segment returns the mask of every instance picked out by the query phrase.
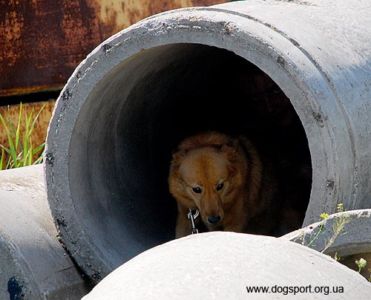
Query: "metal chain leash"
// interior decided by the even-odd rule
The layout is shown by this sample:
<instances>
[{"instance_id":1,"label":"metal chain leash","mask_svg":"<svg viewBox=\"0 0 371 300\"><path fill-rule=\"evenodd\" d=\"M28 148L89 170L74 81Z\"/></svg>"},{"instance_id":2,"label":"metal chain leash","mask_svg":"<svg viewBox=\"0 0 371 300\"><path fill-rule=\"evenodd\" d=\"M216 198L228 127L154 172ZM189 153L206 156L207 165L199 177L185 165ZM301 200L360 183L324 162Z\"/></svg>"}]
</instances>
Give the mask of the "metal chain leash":
<instances>
[{"instance_id":1,"label":"metal chain leash","mask_svg":"<svg viewBox=\"0 0 371 300\"><path fill-rule=\"evenodd\" d=\"M192 229L191 233L193 234L197 234L198 233L198 229L196 228L195 221L199 215L199 210L197 209L189 209L189 211L187 215L187 217L190 221Z\"/></svg>"}]
</instances>

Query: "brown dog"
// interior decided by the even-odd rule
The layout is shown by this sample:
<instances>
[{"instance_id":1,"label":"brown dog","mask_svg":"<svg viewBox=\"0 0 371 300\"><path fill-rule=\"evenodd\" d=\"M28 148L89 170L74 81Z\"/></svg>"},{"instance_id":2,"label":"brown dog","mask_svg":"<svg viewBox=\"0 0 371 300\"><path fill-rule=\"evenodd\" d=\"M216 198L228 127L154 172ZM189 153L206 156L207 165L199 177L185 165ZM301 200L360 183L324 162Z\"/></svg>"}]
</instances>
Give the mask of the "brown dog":
<instances>
[{"instance_id":1,"label":"brown dog","mask_svg":"<svg viewBox=\"0 0 371 300\"><path fill-rule=\"evenodd\" d=\"M250 141L243 137L235 138L216 132L208 132L187 138L179 145L178 150L174 153L170 168L169 181L169 188L170 192L176 200L178 205L178 213L176 231L176 238L191 234L191 227L187 215L189 208L199 210L203 223L208 231L221 230L239 232L264 233L268 234L271 228L267 228L267 223L272 224L272 215L266 212L272 202L272 198L276 188L273 175L264 164L257 151ZM270 212L275 209L271 207Z\"/></svg>"}]
</instances>

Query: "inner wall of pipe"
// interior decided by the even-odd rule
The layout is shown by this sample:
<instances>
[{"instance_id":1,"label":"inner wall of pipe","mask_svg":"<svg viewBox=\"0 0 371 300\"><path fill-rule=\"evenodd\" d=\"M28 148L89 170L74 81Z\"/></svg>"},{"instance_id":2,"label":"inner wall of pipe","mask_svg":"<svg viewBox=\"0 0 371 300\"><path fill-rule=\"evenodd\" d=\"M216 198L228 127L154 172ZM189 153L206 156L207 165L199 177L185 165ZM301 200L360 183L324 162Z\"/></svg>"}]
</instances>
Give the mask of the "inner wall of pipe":
<instances>
[{"instance_id":1,"label":"inner wall of pipe","mask_svg":"<svg viewBox=\"0 0 371 300\"><path fill-rule=\"evenodd\" d=\"M311 184L311 159L304 129L289 100L275 83L257 67L231 52L218 48L196 44L173 44L145 50L125 61L98 83L82 108L71 139L70 188L76 211L94 244L112 265L116 266L143 251L158 244L173 239L175 235L176 203L168 193L167 179L171 154L182 139L190 135L207 130L215 130L234 135L242 134L253 140L259 150L270 155L276 166L279 182L286 194L284 201L289 201L291 206L299 212L302 222L309 201ZM299 226L289 224L277 224L285 233Z\"/></svg>"}]
</instances>

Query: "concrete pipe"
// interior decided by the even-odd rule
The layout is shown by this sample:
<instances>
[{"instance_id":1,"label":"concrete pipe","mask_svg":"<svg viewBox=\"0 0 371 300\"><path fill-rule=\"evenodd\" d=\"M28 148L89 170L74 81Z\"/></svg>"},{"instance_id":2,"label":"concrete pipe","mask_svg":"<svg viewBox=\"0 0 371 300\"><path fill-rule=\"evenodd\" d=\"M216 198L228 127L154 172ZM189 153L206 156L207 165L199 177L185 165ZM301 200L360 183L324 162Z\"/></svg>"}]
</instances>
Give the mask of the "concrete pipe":
<instances>
[{"instance_id":1,"label":"concrete pipe","mask_svg":"<svg viewBox=\"0 0 371 300\"><path fill-rule=\"evenodd\" d=\"M49 210L43 176L42 165L3 171L0 172L0 293L0 299L19 300L23 299L46 300L78 300L89 291L76 267L58 241L56 230Z\"/></svg>"},{"instance_id":2,"label":"concrete pipe","mask_svg":"<svg viewBox=\"0 0 371 300\"><path fill-rule=\"evenodd\" d=\"M141 254L112 272L87 295L83 300L108 299L163 299L287 299L369 299L371 292L371 285L357 273L336 262L327 256L308 248L285 240L269 237L220 232L218 233L206 233L188 237L167 243L149 250ZM264 293L253 289L267 289Z\"/></svg>"},{"instance_id":3,"label":"concrete pipe","mask_svg":"<svg viewBox=\"0 0 371 300\"><path fill-rule=\"evenodd\" d=\"M287 239L294 242L311 247L311 248L324 253L332 255L336 253L340 257L365 253L371 253L371 209L364 209L337 213L332 215L327 219L310 225L306 227L290 233L282 237L283 239Z\"/></svg>"},{"instance_id":4,"label":"concrete pipe","mask_svg":"<svg viewBox=\"0 0 371 300\"><path fill-rule=\"evenodd\" d=\"M252 132L278 154L288 158L296 156L292 164L303 164L309 173L310 181L307 195L303 195L304 225L314 222L322 212L334 212L338 202L342 202L346 209L369 207L371 153L369 148L371 131L370 75L371 71L371 10L368 1L355 0L263 1L253 0L210 7L175 10L151 17L115 35L97 47L75 71L59 97L49 129L46 156L46 175L49 203L64 242L76 260L87 273L97 280L138 253L174 237L175 204L167 192L167 173L172 150L183 137L193 132L211 129L248 134ZM297 185L286 178L300 177L300 169L294 168L290 177L281 176L282 181L293 187Z\"/></svg>"}]
</instances>

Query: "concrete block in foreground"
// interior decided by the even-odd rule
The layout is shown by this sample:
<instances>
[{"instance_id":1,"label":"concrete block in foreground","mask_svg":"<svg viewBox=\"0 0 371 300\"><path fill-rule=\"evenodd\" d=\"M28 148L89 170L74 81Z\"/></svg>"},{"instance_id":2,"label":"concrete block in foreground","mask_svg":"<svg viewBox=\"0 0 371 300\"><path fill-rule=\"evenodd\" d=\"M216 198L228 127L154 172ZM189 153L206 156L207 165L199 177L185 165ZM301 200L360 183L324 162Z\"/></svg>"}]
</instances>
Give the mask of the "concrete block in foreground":
<instances>
[{"instance_id":1,"label":"concrete block in foreground","mask_svg":"<svg viewBox=\"0 0 371 300\"><path fill-rule=\"evenodd\" d=\"M81 298L88 291L83 281L71 260L60 244L57 239L57 233L49 210L44 183L42 166L38 165L0 172L0 299L20 300L25 299L72 300Z\"/></svg>"},{"instance_id":2,"label":"concrete block in foreground","mask_svg":"<svg viewBox=\"0 0 371 300\"><path fill-rule=\"evenodd\" d=\"M333 299L370 299L371 291L371 285L357 273L349 269L327 256L308 248L286 240L269 237L222 232L215 232L190 236L158 246L139 255L117 269L100 282L83 300L110 299L221 299ZM254 287L268 287L271 292L267 293L248 292L247 289ZM294 296L294 288L301 289L302 293L297 292ZM342 288L344 293L339 293Z\"/></svg>"}]
</instances>

